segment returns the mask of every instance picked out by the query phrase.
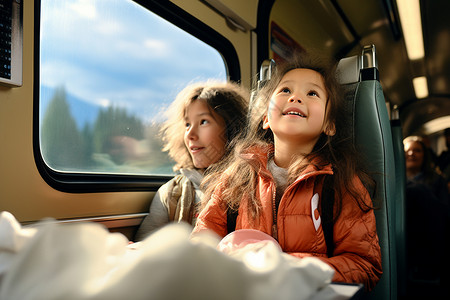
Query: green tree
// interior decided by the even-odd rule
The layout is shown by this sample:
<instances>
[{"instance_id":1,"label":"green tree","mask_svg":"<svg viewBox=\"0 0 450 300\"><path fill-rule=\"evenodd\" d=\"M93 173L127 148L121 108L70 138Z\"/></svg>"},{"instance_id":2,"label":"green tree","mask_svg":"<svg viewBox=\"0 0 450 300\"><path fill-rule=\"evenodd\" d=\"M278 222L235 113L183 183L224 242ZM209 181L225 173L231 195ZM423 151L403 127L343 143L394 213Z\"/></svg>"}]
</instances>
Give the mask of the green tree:
<instances>
[{"instance_id":1,"label":"green tree","mask_svg":"<svg viewBox=\"0 0 450 300\"><path fill-rule=\"evenodd\" d=\"M41 129L41 148L44 159L50 167L60 171L77 170L81 169L85 162L86 155L84 147L84 142L77 128L76 123L72 115L67 101L66 92L64 87L60 87L55 90L53 97L50 102L44 116Z\"/></svg>"},{"instance_id":2,"label":"green tree","mask_svg":"<svg viewBox=\"0 0 450 300\"><path fill-rule=\"evenodd\" d=\"M98 153L107 152L110 139L115 136L125 136L140 140L144 138L144 126L141 120L137 117L128 113L125 108L114 107L112 106L105 109L100 110L94 125L93 132L93 150Z\"/></svg>"},{"instance_id":3,"label":"green tree","mask_svg":"<svg viewBox=\"0 0 450 300\"><path fill-rule=\"evenodd\" d=\"M161 137L159 133L160 133L161 125L163 124L157 123L152 123L147 126L146 131L146 136L148 148L149 153L151 153L144 161L145 167L150 173L163 174L171 174L173 171L173 167L175 163L168 155L168 153L162 151L163 146L163 142Z\"/></svg>"}]
</instances>

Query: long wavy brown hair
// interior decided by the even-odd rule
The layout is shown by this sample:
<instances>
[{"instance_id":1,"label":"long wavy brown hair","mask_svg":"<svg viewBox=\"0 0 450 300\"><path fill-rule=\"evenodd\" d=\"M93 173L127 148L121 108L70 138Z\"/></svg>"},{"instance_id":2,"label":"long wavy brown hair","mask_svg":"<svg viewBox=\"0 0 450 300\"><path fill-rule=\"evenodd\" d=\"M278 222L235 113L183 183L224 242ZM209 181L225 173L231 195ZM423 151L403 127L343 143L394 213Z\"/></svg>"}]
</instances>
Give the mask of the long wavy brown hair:
<instances>
[{"instance_id":1,"label":"long wavy brown hair","mask_svg":"<svg viewBox=\"0 0 450 300\"><path fill-rule=\"evenodd\" d=\"M236 135L242 131L245 127L248 108L249 94L247 90L236 83L232 82L209 81L190 84L179 93L166 112L168 118L161 128L160 132L163 142L163 151L168 151L169 155L176 163L173 169L176 171L182 168L195 168L191 157L184 143L185 123L185 116L187 107L195 101L204 101L210 110L220 116L224 120L226 127L225 135L227 139L225 155L230 151L229 145Z\"/></svg>"},{"instance_id":2,"label":"long wavy brown hair","mask_svg":"<svg viewBox=\"0 0 450 300\"><path fill-rule=\"evenodd\" d=\"M334 127L335 131L334 135L321 134L311 153L305 153L305 157L293 157L292 161L288 170L289 175L288 184L292 183L306 167L308 163L314 162L317 170L331 163L334 173L333 188L335 192L334 214L333 219L337 218L341 211L342 204L341 199L346 192L350 193L360 208L365 211L372 209L371 205L365 202L353 183L353 179L356 174L366 186L373 186L374 182L364 169L360 155L356 150L348 129L351 123L341 88L336 78L335 65L324 65L321 60L302 54L295 53L291 59L277 66L269 81L256 93L256 97L250 105L249 109L247 130L234 142L234 151L214 167L213 171L204 179L205 194L203 202L203 207L210 200L219 180L223 193L223 204L233 210L238 209L242 196L248 197L250 210L248 214L255 218L259 215L261 204L256 194L260 166L248 160L244 154L254 147L266 149L269 154L274 142L273 132L269 129L265 130L262 125L263 118L267 113L270 100L275 89L285 74L291 70L299 68L311 69L319 73L323 78L328 95L324 127L324 132Z\"/></svg>"}]
</instances>

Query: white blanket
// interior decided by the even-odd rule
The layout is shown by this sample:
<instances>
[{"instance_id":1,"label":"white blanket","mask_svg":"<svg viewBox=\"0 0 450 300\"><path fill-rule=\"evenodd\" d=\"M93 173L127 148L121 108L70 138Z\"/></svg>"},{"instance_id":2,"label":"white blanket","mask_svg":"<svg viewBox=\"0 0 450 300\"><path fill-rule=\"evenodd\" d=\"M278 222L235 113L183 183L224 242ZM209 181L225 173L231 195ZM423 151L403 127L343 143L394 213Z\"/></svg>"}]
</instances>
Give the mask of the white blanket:
<instances>
[{"instance_id":1,"label":"white blanket","mask_svg":"<svg viewBox=\"0 0 450 300\"><path fill-rule=\"evenodd\" d=\"M297 259L283 253L273 243L257 243L249 245L235 253L222 253L215 248L219 241L214 235L200 236L194 240L190 239L191 228L187 225L179 224L169 225L159 230L140 243L128 245L128 240L120 233L109 233L103 226L94 223L72 224L58 224L50 220L42 221L33 229L23 229L12 215L6 212L1 212L0 220L0 299L14 300L39 299L47 300L60 299L241 299L251 300L276 299L307 299L329 283L334 271L326 264L315 258Z\"/></svg>"}]
</instances>

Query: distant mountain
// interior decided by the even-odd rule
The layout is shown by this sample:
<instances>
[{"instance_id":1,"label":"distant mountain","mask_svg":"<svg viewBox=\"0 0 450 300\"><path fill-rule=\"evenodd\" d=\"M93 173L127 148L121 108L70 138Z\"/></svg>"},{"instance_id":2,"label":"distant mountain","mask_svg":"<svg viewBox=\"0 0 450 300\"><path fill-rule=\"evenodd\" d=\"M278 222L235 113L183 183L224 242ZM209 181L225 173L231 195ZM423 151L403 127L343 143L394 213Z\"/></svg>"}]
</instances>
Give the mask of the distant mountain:
<instances>
[{"instance_id":1,"label":"distant mountain","mask_svg":"<svg viewBox=\"0 0 450 300\"><path fill-rule=\"evenodd\" d=\"M79 130L82 130L86 123L92 125L95 121L97 117L100 107L96 105L90 103L69 93L68 94L66 90L67 101L68 101L71 113L75 120ZM41 86L41 95L44 95L40 100L41 109L40 110L40 120L42 121L45 114L46 109L54 94L55 88Z\"/></svg>"}]
</instances>

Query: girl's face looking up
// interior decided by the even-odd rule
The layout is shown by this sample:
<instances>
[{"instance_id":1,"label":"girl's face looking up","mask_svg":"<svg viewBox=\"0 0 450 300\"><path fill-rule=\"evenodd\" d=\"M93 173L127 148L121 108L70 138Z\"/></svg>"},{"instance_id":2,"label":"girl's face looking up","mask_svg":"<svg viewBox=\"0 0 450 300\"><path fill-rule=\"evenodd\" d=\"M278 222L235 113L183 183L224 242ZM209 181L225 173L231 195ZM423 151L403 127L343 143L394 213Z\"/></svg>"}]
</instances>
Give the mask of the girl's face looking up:
<instances>
[{"instance_id":1,"label":"girl's face looking up","mask_svg":"<svg viewBox=\"0 0 450 300\"><path fill-rule=\"evenodd\" d=\"M328 97L321 74L311 69L293 69L285 74L272 95L268 110L268 114L264 119L263 126L264 130L270 128L274 134L275 144L279 141L292 144L300 144L307 149L312 149L319 138L325 127L324 125L327 99Z\"/></svg>"},{"instance_id":2,"label":"girl's face looking up","mask_svg":"<svg viewBox=\"0 0 450 300\"><path fill-rule=\"evenodd\" d=\"M222 117L209 108L205 102L197 99L190 104L186 109L185 114L185 118L186 130L184 136L184 142L190 154L196 168L203 169L218 161L224 155L225 151L226 138L225 134L226 130L226 125Z\"/></svg>"}]
</instances>

